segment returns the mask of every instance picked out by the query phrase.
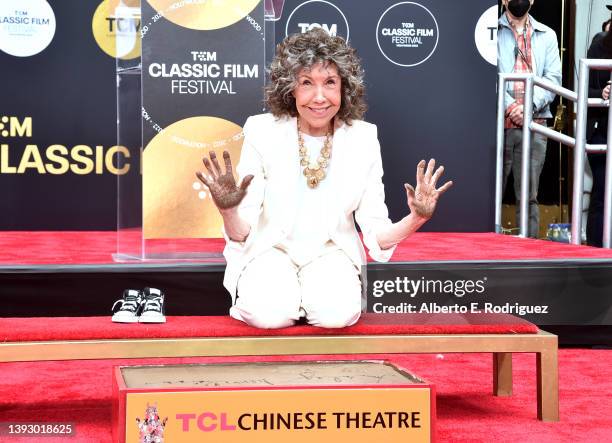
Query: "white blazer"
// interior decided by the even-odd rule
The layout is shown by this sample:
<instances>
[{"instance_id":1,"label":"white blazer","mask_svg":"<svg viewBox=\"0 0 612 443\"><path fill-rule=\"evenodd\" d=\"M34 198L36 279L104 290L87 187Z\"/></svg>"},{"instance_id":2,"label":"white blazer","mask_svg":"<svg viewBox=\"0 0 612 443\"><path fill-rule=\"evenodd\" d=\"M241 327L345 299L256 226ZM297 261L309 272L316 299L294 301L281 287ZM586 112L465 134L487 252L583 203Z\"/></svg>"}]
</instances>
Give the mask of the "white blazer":
<instances>
[{"instance_id":1,"label":"white blazer","mask_svg":"<svg viewBox=\"0 0 612 443\"><path fill-rule=\"evenodd\" d=\"M243 130L245 136L239 163L236 169L240 179L249 174L255 175L238 210L239 214L252 227L245 242L234 242L225 235L226 243L224 253L227 263L224 279L224 285L235 300L238 280L243 270L251 260L280 242L291 232L297 210L296 195L301 181L305 180L299 158L296 118L276 118L269 113L248 117ZM328 170L328 189L334 189L327 196L327 220L321 221L327 224L330 239L345 252L359 269L366 263L366 256L353 219L353 214L362 231L364 244L368 247L370 256L376 261L385 262L390 259L395 247L383 250L379 247L376 236L381 229L391 224L384 200L383 171L376 126L362 121L353 121L351 127L343 123L336 128L333 138L331 161Z\"/></svg>"}]
</instances>

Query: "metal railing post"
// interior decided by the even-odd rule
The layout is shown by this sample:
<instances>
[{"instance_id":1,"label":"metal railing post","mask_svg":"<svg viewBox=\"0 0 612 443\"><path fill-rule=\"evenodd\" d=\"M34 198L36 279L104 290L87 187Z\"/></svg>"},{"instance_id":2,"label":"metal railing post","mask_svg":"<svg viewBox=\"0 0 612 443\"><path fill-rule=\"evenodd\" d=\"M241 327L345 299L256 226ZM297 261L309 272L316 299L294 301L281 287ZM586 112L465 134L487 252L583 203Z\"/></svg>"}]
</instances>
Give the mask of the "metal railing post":
<instances>
[{"instance_id":1,"label":"metal railing post","mask_svg":"<svg viewBox=\"0 0 612 443\"><path fill-rule=\"evenodd\" d=\"M606 154L605 183L604 203L603 236L603 247L610 248L611 244L611 228L612 206L612 156L607 149ZM607 139L608 147L612 137L612 112L608 111L608 120ZM611 73L610 71L612 83L612 70Z\"/></svg>"},{"instance_id":2,"label":"metal railing post","mask_svg":"<svg viewBox=\"0 0 612 443\"><path fill-rule=\"evenodd\" d=\"M495 195L495 233L502 233L502 210L503 188L503 180L504 142L505 130L504 126L505 118L505 102L506 76L502 73L499 77L497 113L496 156L496 172Z\"/></svg>"},{"instance_id":3,"label":"metal railing post","mask_svg":"<svg viewBox=\"0 0 612 443\"><path fill-rule=\"evenodd\" d=\"M521 190L520 213L520 237L529 237L529 205L530 183L531 139L531 133L530 126L532 121L533 97L533 90L534 88L533 77L529 76L525 81L523 116L522 147L521 174Z\"/></svg>"},{"instance_id":4,"label":"metal railing post","mask_svg":"<svg viewBox=\"0 0 612 443\"><path fill-rule=\"evenodd\" d=\"M572 211L571 242L576 245L580 245L582 237L582 222L584 179L584 166L586 147L586 136L588 89L589 75L589 67L584 60L580 60L578 82L576 125L575 149L574 158L573 178L574 180L572 199L573 204Z\"/></svg>"}]
</instances>

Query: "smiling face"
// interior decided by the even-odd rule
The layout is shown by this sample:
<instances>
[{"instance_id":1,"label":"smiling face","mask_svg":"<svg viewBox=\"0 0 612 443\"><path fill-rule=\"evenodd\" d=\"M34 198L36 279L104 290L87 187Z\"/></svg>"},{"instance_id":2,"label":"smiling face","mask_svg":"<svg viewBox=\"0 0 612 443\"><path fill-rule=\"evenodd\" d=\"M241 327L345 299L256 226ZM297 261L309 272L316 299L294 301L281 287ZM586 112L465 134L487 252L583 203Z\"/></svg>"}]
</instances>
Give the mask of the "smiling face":
<instances>
[{"instance_id":1,"label":"smiling face","mask_svg":"<svg viewBox=\"0 0 612 443\"><path fill-rule=\"evenodd\" d=\"M299 72L297 85L293 91L300 120L300 126L302 131L312 136L319 136L326 135L331 121L338 112L341 104L341 79L335 65L318 63L309 68L304 68Z\"/></svg>"}]
</instances>

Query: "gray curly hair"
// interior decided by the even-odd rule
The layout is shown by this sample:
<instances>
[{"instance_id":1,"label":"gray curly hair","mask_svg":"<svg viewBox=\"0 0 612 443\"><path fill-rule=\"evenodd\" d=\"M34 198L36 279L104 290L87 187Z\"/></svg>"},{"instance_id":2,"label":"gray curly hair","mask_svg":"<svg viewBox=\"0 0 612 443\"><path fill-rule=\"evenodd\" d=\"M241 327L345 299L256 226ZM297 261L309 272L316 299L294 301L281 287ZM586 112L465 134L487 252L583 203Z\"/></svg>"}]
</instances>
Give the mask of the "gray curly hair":
<instances>
[{"instance_id":1,"label":"gray curly hair","mask_svg":"<svg viewBox=\"0 0 612 443\"><path fill-rule=\"evenodd\" d=\"M265 103L275 117L289 116L294 117L298 115L295 99L292 94L298 83L297 76L301 70L320 63L324 65L331 64L335 65L341 80L341 105L337 115L341 120L350 125L352 120L361 120L367 108L365 102L364 72L354 49L349 46L343 38L331 36L324 29L316 28L302 34L293 34L284 39L277 47L275 56L270 66L270 82L265 88Z\"/></svg>"}]
</instances>

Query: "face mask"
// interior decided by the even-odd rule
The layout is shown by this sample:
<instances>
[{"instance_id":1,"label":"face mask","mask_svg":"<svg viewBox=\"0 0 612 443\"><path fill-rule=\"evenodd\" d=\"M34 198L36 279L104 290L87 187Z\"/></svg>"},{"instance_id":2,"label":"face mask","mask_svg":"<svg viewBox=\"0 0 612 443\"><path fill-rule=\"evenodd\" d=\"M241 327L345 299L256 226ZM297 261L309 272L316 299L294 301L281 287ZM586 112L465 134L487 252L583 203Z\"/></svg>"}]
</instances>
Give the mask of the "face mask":
<instances>
[{"instance_id":1,"label":"face mask","mask_svg":"<svg viewBox=\"0 0 612 443\"><path fill-rule=\"evenodd\" d=\"M529 0L510 0L507 7L509 11L514 17L519 18L523 17L529 10L531 5Z\"/></svg>"}]
</instances>

